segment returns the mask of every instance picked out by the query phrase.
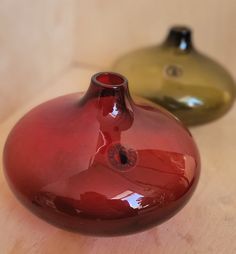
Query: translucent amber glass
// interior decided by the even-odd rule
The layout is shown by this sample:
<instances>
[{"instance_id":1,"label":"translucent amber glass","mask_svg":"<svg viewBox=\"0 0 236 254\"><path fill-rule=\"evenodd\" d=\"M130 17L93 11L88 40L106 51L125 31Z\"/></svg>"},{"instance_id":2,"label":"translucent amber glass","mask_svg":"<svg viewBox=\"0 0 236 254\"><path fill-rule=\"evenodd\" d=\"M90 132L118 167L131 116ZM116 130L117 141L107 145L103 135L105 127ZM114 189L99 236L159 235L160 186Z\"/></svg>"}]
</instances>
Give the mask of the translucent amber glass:
<instances>
[{"instance_id":1,"label":"translucent amber glass","mask_svg":"<svg viewBox=\"0 0 236 254\"><path fill-rule=\"evenodd\" d=\"M165 41L159 46L155 46L146 48L132 52L119 59L114 65L114 70L126 75L130 82L130 87L131 93L136 94L163 106L173 113L185 123L189 125L201 124L215 119L221 116L228 111L234 101L235 93L234 81L227 71L217 63L195 49L192 44L190 29L185 27L173 27L170 31Z\"/></svg>"}]
</instances>

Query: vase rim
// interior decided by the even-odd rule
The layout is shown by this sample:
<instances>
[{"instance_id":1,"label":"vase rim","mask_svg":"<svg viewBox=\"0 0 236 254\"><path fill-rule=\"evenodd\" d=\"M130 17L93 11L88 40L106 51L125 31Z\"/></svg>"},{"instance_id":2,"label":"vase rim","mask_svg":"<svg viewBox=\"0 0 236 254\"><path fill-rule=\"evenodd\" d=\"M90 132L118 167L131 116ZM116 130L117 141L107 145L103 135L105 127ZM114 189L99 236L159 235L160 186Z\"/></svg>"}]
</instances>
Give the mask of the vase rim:
<instances>
[{"instance_id":1,"label":"vase rim","mask_svg":"<svg viewBox=\"0 0 236 254\"><path fill-rule=\"evenodd\" d=\"M189 26L185 25L175 25L170 27L170 31L178 33L186 34L187 33L191 33L192 31L192 30Z\"/></svg>"},{"instance_id":2,"label":"vase rim","mask_svg":"<svg viewBox=\"0 0 236 254\"><path fill-rule=\"evenodd\" d=\"M127 86L128 82L128 80L122 75L118 73L114 72L109 72L109 71L107 72L101 72L97 73L92 76L92 81L94 84L108 88L115 88Z\"/></svg>"}]
</instances>

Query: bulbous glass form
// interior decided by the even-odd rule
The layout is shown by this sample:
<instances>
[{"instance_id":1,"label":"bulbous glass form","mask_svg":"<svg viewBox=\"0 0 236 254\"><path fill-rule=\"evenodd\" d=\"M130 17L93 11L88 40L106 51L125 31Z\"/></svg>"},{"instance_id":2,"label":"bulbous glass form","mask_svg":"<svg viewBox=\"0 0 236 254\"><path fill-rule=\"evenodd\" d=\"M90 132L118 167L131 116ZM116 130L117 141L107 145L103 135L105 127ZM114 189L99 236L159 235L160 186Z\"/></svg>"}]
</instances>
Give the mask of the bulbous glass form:
<instances>
[{"instance_id":1,"label":"bulbous glass form","mask_svg":"<svg viewBox=\"0 0 236 254\"><path fill-rule=\"evenodd\" d=\"M191 196L198 181L200 169L200 161L198 151L190 133L177 119L160 107L155 108L145 103L135 103L131 98L128 90L127 81L123 76L115 73L98 73L92 77L89 89L83 96L79 93L63 96L44 103L33 109L18 122L9 135L4 150L4 166L7 179L13 191L20 201L34 213L45 220L61 228L87 234L109 236L133 233L147 229L160 223L171 217L184 206Z\"/></svg>"},{"instance_id":2,"label":"bulbous glass form","mask_svg":"<svg viewBox=\"0 0 236 254\"><path fill-rule=\"evenodd\" d=\"M191 36L191 30L186 27L173 27L170 31L165 41L161 45L146 48L132 52L117 60L112 68L126 76L129 80L131 93L141 96L153 102L161 105L170 111L186 124L189 125L201 124L215 119L221 116L229 110L235 98L235 85L233 80L229 73L214 61L202 54L193 47Z\"/></svg>"}]
</instances>

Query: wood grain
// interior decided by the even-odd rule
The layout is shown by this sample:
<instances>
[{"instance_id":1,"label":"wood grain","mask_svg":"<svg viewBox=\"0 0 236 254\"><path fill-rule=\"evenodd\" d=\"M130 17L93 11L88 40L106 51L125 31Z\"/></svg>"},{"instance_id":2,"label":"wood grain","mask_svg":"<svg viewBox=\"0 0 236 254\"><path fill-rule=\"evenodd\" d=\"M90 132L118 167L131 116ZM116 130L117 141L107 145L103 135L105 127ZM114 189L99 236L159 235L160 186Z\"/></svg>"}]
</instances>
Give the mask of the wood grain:
<instances>
[{"instance_id":1,"label":"wood grain","mask_svg":"<svg viewBox=\"0 0 236 254\"><path fill-rule=\"evenodd\" d=\"M181 212L165 223L148 231L135 235L113 238L95 238L67 232L56 228L35 217L17 202L8 187L1 167L0 176L1 191L0 196L0 254L58 254L62 253L73 254L77 253L84 254L121 254L125 253L134 254L204 254L208 253L217 254L232 254L236 253L236 175L235 163L236 151L236 136L235 132L236 118L236 106L227 115L219 120L203 126L192 128L191 130L199 146L202 160L202 171L199 185L192 199ZM19 109L19 110L0 125L0 145L1 153L7 134L15 122L30 108L45 100L62 94L85 89L88 84L90 75L94 72L75 68L62 76L52 85Z\"/></svg>"}]
</instances>

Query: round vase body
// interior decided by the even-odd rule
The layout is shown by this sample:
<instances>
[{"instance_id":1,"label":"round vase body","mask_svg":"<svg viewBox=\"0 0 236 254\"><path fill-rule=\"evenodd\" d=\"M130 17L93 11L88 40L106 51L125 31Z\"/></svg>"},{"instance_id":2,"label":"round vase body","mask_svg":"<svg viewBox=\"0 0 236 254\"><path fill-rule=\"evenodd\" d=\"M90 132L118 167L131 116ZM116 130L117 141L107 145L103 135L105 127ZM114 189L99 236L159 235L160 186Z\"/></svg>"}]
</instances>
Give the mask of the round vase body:
<instances>
[{"instance_id":1,"label":"round vase body","mask_svg":"<svg viewBox=\"0 0 236 254\"><path fill-rule=\"evenodd\" d=\"M120 75L113 73L100 73L93 76L89 89L82 97L80 93L63 96L44 103L33 109L18 122L9 135L4 150L4 166L7 179L13 191L20 201L34 213L45 220L59 227L86 234L107 236L127 234L141 231L161 223L172 216L184 206L191 196L199 179L200 165L199 154L192 137L188 130L170 114L159 106L155 108L145 103L140 104L134 103L130 97L126 79Z\"/></svg>"},{"instance_id":2,"label":"round vase body","mask_svg":"<svg viewBox=\"0 0 236 254\"><path fill-rule=\"evenodd\" d=\"M191 39L191 30L185 27L172 27L166 40L159 46L155 46L146 48L132 52L117 60L114 65L114 70L126 75L129 80L131 93L141 96L168 109L187 125L192 125L201 124L215 119L221 116L229 110L235 98L235 84L228 72L217 63L199 52L193 47Z\"/></svg>"}]
</instances>

